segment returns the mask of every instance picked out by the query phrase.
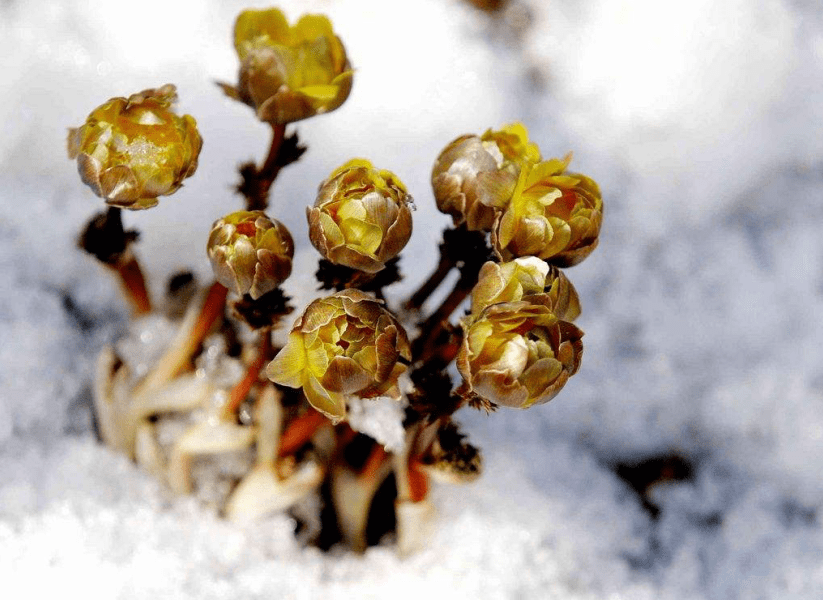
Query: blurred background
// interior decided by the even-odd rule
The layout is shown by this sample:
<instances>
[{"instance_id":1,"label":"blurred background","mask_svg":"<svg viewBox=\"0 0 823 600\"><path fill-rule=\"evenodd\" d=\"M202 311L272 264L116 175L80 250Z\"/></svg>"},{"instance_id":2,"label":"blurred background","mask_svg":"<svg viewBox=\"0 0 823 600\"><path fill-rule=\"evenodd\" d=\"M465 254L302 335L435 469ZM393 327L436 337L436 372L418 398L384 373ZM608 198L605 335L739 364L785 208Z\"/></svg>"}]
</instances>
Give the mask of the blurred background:
<instances>
[{"instance_id":1,"label":"blurred background","mask_svg":"<svg viewBox=\"0 0 823 600\"><path fill-rule=\"evenodd\" d=\"M151 598L375 597L554 598L823 598L823 201L823 11L815 0L698 0L676 3L636 0L289 0L279 4L293 20L306 11L329 14L356 70L353 92L339 111L296 124L308 154L280 174L270 210L292 230L298 250L295 273L285 286L299 307L314 295L317 254L307 240L304 212L321 180L350 157L361 156L397 173L416 199L415 232L400 264L406 280L389 290L389 301L403 299L437 264L436 244L449 219L435 209L429 182L432 161L456 136L522 120L546 157L575 153L571 168L595 178L603 190L605 217L599 250L567 273L582 297L586 349L582 368L553 403L527 411L461 414L459 419L487 461L483 478L469 487L436 489L437 529L429 550L401 562L390 547L374 547L363 557L298 548L285 515L244 527L227 523L188 500L175 499L124 459L97 445L89 407L91 368L99 348L122 333L128 313L109 274L76 248L76 235L102 203L80 181L65 152L66 132L106 99L171 82L178 86L180 112L195 115L204 141L198 173L152 211L125 215L126 225L142 231L137 251L157 294L169 275L187 267L208 280L205 240L212 220L242 205L233 191L240 162L264 158L270 134L247 107L225 98L213 81L235 81L238 64L232 45L232 24L240 10L269 3L222 1L3 0L0 4L0 123L0 492L0 578L13 597Z\"/></svg>"}]
</instances>

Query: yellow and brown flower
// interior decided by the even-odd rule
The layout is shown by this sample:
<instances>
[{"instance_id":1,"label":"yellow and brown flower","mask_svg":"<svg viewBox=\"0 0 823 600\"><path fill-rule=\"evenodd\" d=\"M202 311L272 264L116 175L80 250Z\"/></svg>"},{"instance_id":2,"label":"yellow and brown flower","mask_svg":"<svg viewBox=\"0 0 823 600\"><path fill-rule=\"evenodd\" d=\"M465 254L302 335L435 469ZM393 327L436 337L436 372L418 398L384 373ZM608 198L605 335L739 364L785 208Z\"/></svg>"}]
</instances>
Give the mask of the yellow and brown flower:
<instances>
[{"instance_id":1,"label":"yellow and brown flower","mask_svg":"<svg viewBox=\"0 0 823 600\"><path fill-rule=\"evenodd\" d=\"M335 170L320 187L314 206L307 208L310 240L316 249L330 262L369 273L376 273L385 267L386 262L397 256L409 240L412 232L411 199L401 181L390 171L376 169L369 161L362 159L353 159Z\"/></svg>"},{"instance_id":2,"label":"yellow and brown flower","mask_svg":"<svg viewBox=\"0 0 823 600\"><path fill-rule=\"evenodd\" d=\"M502 263L486 262L480 270L478 281L472 289L471 315L478 315L489 305L505 302L515 302L523 300L547 306L557 318L566 321L573 321L579 316L581 308L578 295L573 285L561 270L533 256L529 256Z\"/></svg>"},{"instance_id":3,"label":"yellow and brown flower","mask_svg":"<svg viewBox=\"0 0 823 600\"><path fill-rule=\"evenodd\" d=\"M496 251L503 259L533 255L561 267L573 266L587 257L596 248L602 220L603 208L600 190L593 180L581 174L565 172L571 159L570 153L563 160L555 159L524 167L511 192L509 201L493 204L499 211L492 232L492 241Z\"/></svg>"},{"instance_id":4,"label":"yellow and brown flower","mask_svg":"<svg viewBox=\"0 0 823 600\"><path fill-rule=\"evenodd\" d=\"M524 164L538 162L541 156L537 145L528 141L528 132L522 124L514 123L495 131L490 129L482 135L464 135L451 142L441 153L435 162L432 174L432 184L437 205L440 211L452 216L455 226L465 223L470 231L489 231L493 224L496 212L494 207L505 205L515 187L520 170Z\"/></svg>"},{"instance_id":5,"label":"yellow and brown flower","mask_svg":"<svg viewBox=\"0 0 823 600\"><path fill-rule=\"evenodd\" d=\"M134 210L150 208L157 204L157 196L171 194L181 187L184 179L194 174L202 144L194 118L189 115L178 116L170 108L177 98L175 85L168 84L156 89L145 90L127 98L115 97L94 110L81 127L68 130L68 157L77 159L78 170L83 181L110 205Z\"/></svg>"},{"instance_id":6,"label":"yellow and brown flower","mask_svg":"<svg viewBox=\"0 0 823 600\"><path fill-rule=\"evenodd\" d=\"M294 247L291 235L283 224L266 216L262 211L236 211L214 222L207 244L207 250L215 276L218 282L240 295L249 294L254 300L273 290L291 274Z\"/></svg>"},{"instance_id":7,"label":"yellow and brown flower","mask_svg":"<svg viewBox=\"0 0 823 600\"><path fill-rule=\"evenodd\" d=\"M410 360L410 349L408 339L404 329L379 301L356 289L349 289L311 303L294 325L286 345L268 365L267 374L272 381L293 388L302 388L310 405L336 422L346 416L346 395L354 395L364 398L387 396L399 399L398 377L407 369L399 359Z\"/></svg>"},{"instance_id":8,"label":"yellow and brown flower","mask_svg":"<svg viewBox=\"0 0 823 600\"><path fill-rule=\"evenodd\" d=\"M473 393L494 404L515 408L527 408L533 405L546 403L558 393L579 367L582 355L582 331L572 324L558 319L547 306L522 301L518 302L494 304L484 309L476 318L463 321L464 337L457 359L457 366L464 380L464 392Z\"/></svg>"},{"instance_id":9,"label":"yellow and brown flower","mask_svg":"<svg viewBox=\"0 0 823 600\"><path fill-rule=\"evenodd\" d=\"M254 108L260 120L274 124L285 124L335 110L345 101L351 90L353 75L343 44L333 31L330 21L324 15L303 15L293 26L289 25L282 11L272 8L261 10L246 10L239 15L235 24L234 43L241 62L238 87L220 84L228 95L245 103Z\"/></svg>"}]
</instances>

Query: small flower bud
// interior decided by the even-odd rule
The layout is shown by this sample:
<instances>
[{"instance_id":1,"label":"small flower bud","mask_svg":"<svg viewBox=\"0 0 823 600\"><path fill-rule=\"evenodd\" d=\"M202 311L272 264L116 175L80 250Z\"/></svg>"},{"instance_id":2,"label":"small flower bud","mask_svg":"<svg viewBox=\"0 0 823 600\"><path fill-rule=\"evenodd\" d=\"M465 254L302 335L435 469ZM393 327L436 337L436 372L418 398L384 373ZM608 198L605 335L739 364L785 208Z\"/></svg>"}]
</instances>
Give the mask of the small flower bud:
<instances>
[{"instance_id":1,"label":"small flower bud","mask_svg":"<svg viewBox=\"0 0 823 600\"><path fill-rule=\"evenodd\" d=\"M346 416L346 395L356 395L362 398L389 396L399 400L398 378L407 368L398 359L410 360L410 347L405 330L383 306L381 302L356 289L348 289L328 297L313 301L294 325L286 345L267 366L268 378L279 384L295 388L302 387L308 401L316 409L335 421Z\"/></svg>"},{"instance_id":2,"label":"small flower bud","mask_svg":"<svg viewBox=\"0 0 823 600\"><path fill-rule=\"evenodd\" d=\"M157 196L171 194L181 187L183 180L195 173L202 142L194 118L189 115L177 116L170 108L177 98L175 85L168 84L156 89L145 90L127 98L115 97L94 110L81 127L68 130L68 153L70 158L77 158L78 170L83 181L110 205L134 210L150 208L157 204Z\"/></svg>"},{"instance_id":3,"label":"small flower bud","mask_svg":"<svg viewBox=\"0 0 823 600\"><path fill-rule=\"evenodd\" d=\"M523 300L547 306L558 319L572 322L580 315L580 305L577 293L573 285L558 267L549 266L545 261L529 256L502 263L488 262L481 268L478 281L472 291L471 314L478 315L487 306L503 302L515 302Z\"/></svg>"},{"instance_id":4,"label":"small flower bud","mask_svg":"<svg viewBox=\"0 0 823 600\"><path fill-rule=\"evenodd\" d=\"M249 294L254 300L273 290L291 274L294 247L291 235L283 224L266 216L262 211L237 211L218 220L213 224L207 245L207 250L215 276L218 282L240 295Z\"/></svg>"},{"instance_id":5,"label":"small flower bud","mask_svg":"<svg viewBox=\"0 0 823 600\"><path fill-rule=\"evenodd\" d=\"M489 130L481 136L473 135L464 135L451 142L436 159L432 174L432 184L437 205L440 211L452 216L455 226L465 223L470 231L489 231L493 225L495 214L493 206L505 204L514 189L522 164L540 161L540 153L537 145L528 141L528 132L522 124L514 123L496 131ZM501 194L509 194L502 199Z\"/></svg>"},{"instance_id":6,"label":"small flower bud","mask_svg":"<svg viewBox=\"0 0 823 600\"><path fill-rule=\"evenodd\" d=\"M463 321L464 337L456 362L464 381L464 390L493 403L514 408L525 408L550 401L579 368L583 349L581 340L583 332L571 323L559 320L548 307L526 301L495 304L487 307L476 319Z\"/></svg>"},{"instance_id":7,"label":"small flower bud","mask_svg":"<svg viewBox=\"0 0 823 600\"><path fill-rule=\"evenodd\" d=\"M409 240L412 230L411 199L401 181L390 171L376 169L369 161L362 159L353 159L337 169L321 185L314 206L307 208L310 241L325 258L333 263L370 273L376 273L385 267L386 262L397 256Z\"/></svg>"},{"instance_id":8,"label":"small flower bud","mask_svg":"<svg viewBox=\"0 0 823 600\"><path fill-rule=\"evenodd\" d=\"M289 26L283 12L275 8L260 10L247 10L240 13L235 24L234 43L241 62L238 87L220 84L228 95L247 104L255 109L260 120L274 124L285 124L335 110L346 100L351 90L353 75L343 44L333 31L330 21L323 15L303 15L294 26Z\"/></svg>"},{"instance_id":9,"label":"small flower bud","mask_svg":"<svg viewBox=\"0 0 823 600\"><path fill-rule=\"evenodd\" d=\"M510 201L494 205L503 211L499 213L492 231L492 242L497 253L504 259L523 256L534 255L560 267L574 266L587 257L597 246L602 217L603 207L599 188L593 180L581 174L565 173L571 158L571 153L562 160L555 159L523 167Z\"/></svg>"}]
</instances>

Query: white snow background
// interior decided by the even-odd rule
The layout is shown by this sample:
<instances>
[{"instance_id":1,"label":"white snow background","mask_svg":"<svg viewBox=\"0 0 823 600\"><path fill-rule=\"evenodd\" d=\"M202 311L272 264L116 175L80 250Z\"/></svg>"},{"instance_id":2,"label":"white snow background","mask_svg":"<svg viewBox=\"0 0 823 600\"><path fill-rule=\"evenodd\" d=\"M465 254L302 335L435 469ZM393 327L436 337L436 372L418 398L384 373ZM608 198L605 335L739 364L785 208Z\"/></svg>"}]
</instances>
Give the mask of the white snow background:
<instances>
[{"instance_id":1,"label":"white snow background","mask_svg":"<svg viewBox=\"0 0 823 600\"><path fill-rule=\"evenodd\" d=\"M397 173L416 198L415 231L401 266L407 277L389 296L396 302L434 267L440 231L449 220L435 210L429 183L430 168L441 147L459 135L522 119L547 157L576 152L572 167L597 179L604 191L605 217L599 250L568 273L581 295L586 349L581 371L554 402L531 410L460 414L460 420L487 460L485 474L472 486L436 489L437 530L429 550L401 561L390 546L373 548L363 556L298 548L285 515L242 527L223 521L190 500L172 498L150 478L94 441L89 405L91 368L97 350L122 332L127 311L109 274L74 247L77 232L102 203L82 184L65 153L66 127L80 125L92 109L109 98L174 81L179 88L179 109L196 117L205 142L198 173L156 209L124 218L143 232L137 251L156 288L180 268L193 267L205 282L210 276L203 246L212 220L241 206L231 190L240 161L263 158L270 135L246 107L225 98L212 81L237 78L230 31L239 9L263 3L226 1L3 0L0 4L0 275L0 595L4 598L554 598L811 599L823 597L823 85L823 12L814 0L512 0L504 25L458 0L349 0L282 3L292 19L306 11L329 13L357 71L352 95L341 110L297 125L310 151L277 180L271 212L289 226L300 249L287 290L300 306L312 295L316 254L307 241L304 212L322 178L351 156L364 156ZM693 477L654 488L655 518L616 472L616 466L675 453L691 461Z\"/></svg>"}]
</instances>

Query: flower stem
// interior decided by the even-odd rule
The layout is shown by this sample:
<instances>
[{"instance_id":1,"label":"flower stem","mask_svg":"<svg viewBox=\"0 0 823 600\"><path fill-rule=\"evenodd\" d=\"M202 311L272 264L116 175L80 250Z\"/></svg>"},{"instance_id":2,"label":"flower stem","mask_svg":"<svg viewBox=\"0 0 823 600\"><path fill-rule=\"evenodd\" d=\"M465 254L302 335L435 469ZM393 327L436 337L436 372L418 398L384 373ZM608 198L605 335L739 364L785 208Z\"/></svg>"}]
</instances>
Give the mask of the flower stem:
<instances>
[{"instance_id":1,"label":"flower stem","mask_svg":"<svg viewBox=\"0 0 823 600\"><path fill-rule=\"evenodd\" d=\"M458 286L463 285L462 281L470 279L469 289L474 285L478 273L483 263L492 258L492 253L486 240L487 236L485 232L468 230L465 223L457 227L444 229L443 238L439 245L440 255L440 260L435 270L416 292L411 296L404 306L407 310L419 310L428 298L437 288L454 268L459 268L461 275L461 281ZM459 305L459 301L445 316L445 318Z\"/></svg>"},{"instance_id":2,"label":"flower stem","mask_svg":"<svg viewBox=\"0 0 823 600\"><path fill-rule=\"evenodd\" d=\"M454 261L448 258L446 254L442 251L443 248L441 243L441 253L440 260L435 270L417 291L404 303L404 307L408 310L419 310L427 299L440 285L452 269L456 266Z\"/></svg>"},{"instance_id":3,"label":"flower stem","mask_svg":"<svg viewBox=\"0 0 823 600\"><path fill-rule=\"evenodd\" d=\"M449 239L455 235L456 229L446 229L443 233L443 239L439 245L440 258L436 269L414 294L402 305L408 310L419 310L432 293L437 289L453 268L457 266L458 262Z\"/></svg>"},{"instance_id":4,"label":"flower stem","mask_svg":"<svg viewBox=\"0 0 823 600\"><path fill-rule=\"evenodd\" d=\"M144 276L136 256L128 249L116 264L110 266L119 276L125 294L131 305L135 316L145 315L151 312L152 308Z\"/></svg>"},{"instance_id":5,"label":"flower stem","mask_svg":"<svg viewBox=\"0 0 823 600\"><path fill-rule=\"evenodd\" d=\"M484 232L469 231L464 224L456 228L444 230L443 241L440 245L441 255L440 265L430 278L406 304L407 308L411 308L424 302L426 298L439 284L451 268L455 266L460 270L460 276L453 289L438 308L420 324L420 336L411 344L414 362L425 362L444 350L443 359L447 364L454 357L448 348L441 348L441 335L449 327L448 319L470 293L476 283L481 266L493 257Z\"/></svg>"},{"instance_id":6,"label":"flower stem","mask_svg":"<svg viewBox=\"0 0 823 600\"><path fill-rule=\"evenodd\" d=\"M272 124L272 139L268 154L264 162L259 168L253 163L245 165L240 170L243 180L239 187L239 191L246 197L246 210L265 210L268 206L270 189L281 169L292 161L281 154L284 147L283 142L285 138L285 124Z\"/></svg>"},{"instance_id":7,"label":"flower stem","mask_svg":"<svg viewBox=\"0 0 823 600\"><path fill-rule=\"evenodd\" d=\"M264 364L271 359L273 352L273 348L271 342L271 334L269 328L264 328L259 331L260 341L258 352L256 357L249 366L245 376L235 385L231 392L230 397L224 409L227 416L235 415L241 405L248 395L251 389L259 380L260 372Z\"/></svg>"},{"instance_id":8,"label":"flower stem","mask_svg":"<svg viewBox=\"0 0 823 600\"><path fill-rule=\"evenodd\" d=\"M375 443L359 474L360 477L370 480L376 476L381 466L385 462L389 455L381 444Z\"/></svg>"},{"instance_id":9,"label":"flower stem","mask_svg":"<svg viewBox=\"0 0 823 600\"><path fill-rule=\"evenodd\" d=\"M120 279L123 290L136 315L151 313L151 303L145 279L136 257L129 246L139 237L135 230L126 231L123 227L121 209L117 207L108 207L107 211L96 214L87 224L78 241L80 247L97 258L101 262L116 273Z\"/></svg>"},{"instance_id":10,"label":"flower stem","mask_svg":"<svg viewBox=\"0 0 823 600\"><path fill-rule=\"evenodd\" d=\"M412 344L413 360L425 362L441 351L448 350L440 342L439 338L448 325L450 316L460 305L470 293L476 280L476 274L463 272L458 280L454 288L439 307L419 325L420 335ZM453 355L447 359L444 355L445 363L450 362Z\"/></svg>"},{"instance_id":11,"label":"flower stem","mask_svg":"<svg viewBox=\"0 0 823 600\"><path fill-rule=\"evenodd\" d=\"M278 157L285 134L286 124L272 124L273 131L272 134L272 140L267 158L260 170L260 173L266 176L270 182L273 182L283 165L279 164Z\"/></svg>"},{"instance_id":12,"label":"flower stem","mask_svg":"<svg viewBox=\"0 0 823 600\"><path fill-rule=\"evenodd\" d=\"M278 452L279 456L288 456L294 453L312 437L319 427L329 422L327 418L312 408L309 411L292 421L286 429L281 438Z\"/></svg>"},{"instance_id":13,"label":"flower stem","mask_svg":"<svg viewBox=\"0 0 823 600\"><path fill-rule=\"evenodd\" d=\"M408 500L415 502L419 502L423 500L427 497L429 488L428 477L419 467L419 461L413 459L409 461L408 470Z\"/></svg>"}]
</instances>

